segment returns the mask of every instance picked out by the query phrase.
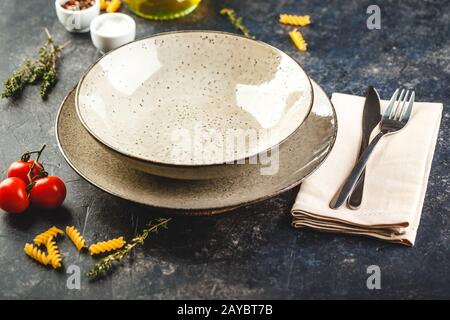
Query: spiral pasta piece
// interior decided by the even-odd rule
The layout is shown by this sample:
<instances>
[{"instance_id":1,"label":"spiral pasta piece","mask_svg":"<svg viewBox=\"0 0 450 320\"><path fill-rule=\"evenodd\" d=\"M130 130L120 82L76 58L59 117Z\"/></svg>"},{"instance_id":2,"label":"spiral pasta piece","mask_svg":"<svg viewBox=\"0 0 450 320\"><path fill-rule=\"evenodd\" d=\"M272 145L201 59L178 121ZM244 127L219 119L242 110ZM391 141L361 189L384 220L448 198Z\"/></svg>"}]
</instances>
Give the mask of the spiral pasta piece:
<instances>
[{"instance_id":1,"label":"spiral pasta piece","mask_svg":"<svg viewBox=\"0 0 450 320\"><path fill-rule=\"evenodd\" d=\"M30 257L36 261L46 266L48 265L50 261L48 255L46 254L37 247L32 244L28 243L26 243L24 249L25 253Z\"/></svg>"},{"instance_id":2,"label":"spiral pasta piece","mask_svg":"<svg viewBox=\"0 0 450 320\"><path fill-rule=\"evenodd\" d=\"M106 8L106 12L109 13L115 12L120 8L121 4L121 0L111 0L107 6Z\"/></svg>"},{"instance_id":3,"label":"spiral pasta piece","mask_svg":"<svg viewBox=\"0 0 450 320\"><path fill-rule=\"evenodd\" d=\"M59 250L54 239L53 237L49 238L46 244L49 262L54 269L60 268L62 265L62 258L60 254Z\"/></svg>"},{"instance_id":4,"label":"spiral pasta piece","mask_svg":"<svg viewBox=\"0 0 450 320\"><path fill-rule=\"evenodd\" d=\"M295 26L306 26L310 24L310 16L308 15L302 16L298 15L280 14L280 18L279 21L280 23Z\"/></svg>"},{"instance_id":5,"label":"spiral pasta piece","mask_svg":"<svg viewBox=\"0 0 450 320\"><path fill-rule=\"evenodd\" d=\"M104 242L99 242L90 246L89 249L90 254L93 255L102 253L114 250L119 249L124 246L126 242L124 241L123 237L119 237L119 238L114 239Z\"/></svg>"},{"instance_id":6,"label":"spiral pasta piece","mask_svg":"<svg viewBox=\"0 0 450 320\"><path fill-rule=\"evenodd\" d=\"M294 31L289 32L289 34L293 42L297 48L301 51L307 51L307 44L302 35L297 29L293 30Z\"/></svg>"},{"instance_id":7,"label":"spiral pasta piece","mask_svg":"<svg viewBox=\"0 0 450 320\"><path fill-rule=\"evenodd\" d=\"M108 4L106 0L100 0L99 2L100 10L106 10L106 9L108 6Z\"/></svg>"},{"instance_id":8,"label":"spiral pasta piece","mask_svg":"<svg viewBox=\"0 0 450 320\"><path fill-rule=\"evenodd\" d=\"M59 235L65 234L64 233L64 232L56 227L54 226L52 227L46 231L38 235L34 238L34 243L37 245L44 245L48 242L49 238L55 238Z\"/></svg>"},{"instance_id":9,"label":"spiral pasta piece","mask_svg":"<svg viewBox=\"0 0 450 320\"><path fill-rule=\"evenodd\" d=\"M78 230L73 226L69 227L66 227L66 233L73 243L78 251L82 250L81 249L86 247L86 243L85 240Z\"/></svg>"}]
</instances>

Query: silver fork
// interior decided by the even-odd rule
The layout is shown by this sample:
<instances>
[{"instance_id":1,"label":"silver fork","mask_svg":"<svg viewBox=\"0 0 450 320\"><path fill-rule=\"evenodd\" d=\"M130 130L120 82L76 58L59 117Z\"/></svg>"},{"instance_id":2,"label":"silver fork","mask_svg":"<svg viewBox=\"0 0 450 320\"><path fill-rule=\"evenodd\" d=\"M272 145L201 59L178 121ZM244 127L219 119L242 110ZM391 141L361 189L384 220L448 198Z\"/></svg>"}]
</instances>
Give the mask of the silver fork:
<instances>
[{"instance_id":1,"label":"silver fork","mask_svg":"<svg viewBox=\"0 0 450 320\"><path fill-rule=\"evenodd\" d=\"M375 136L361 156L352 171L339 191L331 201L329 205L331 209L337 209L344 204L352 192L358 180L365 168L369 158L380 139L384 136L396 133L402 129L407 123L411 117L412 109L414 103L415 95L414 91L402 89L403 90L397 89L394 93L389 103L388 107L383 114L380 124L380 132Z\"/></svg>"}]
</instances>

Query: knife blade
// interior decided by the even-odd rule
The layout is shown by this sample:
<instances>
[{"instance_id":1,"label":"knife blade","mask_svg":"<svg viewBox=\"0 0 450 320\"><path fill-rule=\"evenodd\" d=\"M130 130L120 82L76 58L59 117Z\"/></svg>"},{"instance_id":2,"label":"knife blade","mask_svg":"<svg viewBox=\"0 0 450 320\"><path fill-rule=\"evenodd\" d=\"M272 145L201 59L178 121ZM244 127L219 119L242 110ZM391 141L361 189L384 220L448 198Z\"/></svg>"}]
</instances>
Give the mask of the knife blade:
<instances>
[{"instance_id":1,"label":"knife blade","mask_svg":"<svg viewBox=\"0 0 450 320\"><path fill-rule=\"evenodd\" d=\"M381 120L380 105L380 100L379 95L375 88L369 85L367 92L364 105L362 123L362 137L360 149L358 159L367 147L370 141L370 135L374 128L378 125ZM349 198L347 202L348 207L354 210L358 209L361 205L363 192L364 188L365 172L363 172L360 177L356 186Z\"/></svg>"}]
</instances>

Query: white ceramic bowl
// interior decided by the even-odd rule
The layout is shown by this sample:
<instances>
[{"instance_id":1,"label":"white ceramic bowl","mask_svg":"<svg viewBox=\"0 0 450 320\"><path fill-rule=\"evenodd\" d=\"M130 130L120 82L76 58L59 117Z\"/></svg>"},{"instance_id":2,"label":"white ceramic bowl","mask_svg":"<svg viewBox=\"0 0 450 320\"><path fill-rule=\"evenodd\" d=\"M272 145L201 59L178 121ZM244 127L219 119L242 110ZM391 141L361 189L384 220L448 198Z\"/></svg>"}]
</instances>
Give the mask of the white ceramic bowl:
<instances>
[{"instance_id":1,"label":"white ceramic bowl","mask_svg":"<svg viewBox=\"0 0 450 320\"><path fill-rule=\"evenodd\" d=\"M119 47L125 44L135 40L135 35L136 25L134 19L127 15L122 13L106 13L97 17L91 22L90 31L92 41L95 47L104 53ZM114 28L107 24L109 23L114 23Z\"/></svg>"},{"instance_id":2,"label":"white ceramic bowl","mask_svg":"<svg viewBox=\"0 0 450 320\"><path fill-rule=\"evenodd\" d=\"M56 13L59 20L63 25L67 31L72 32L78 33L89 32L90 24L94 18L100 14L99 0L95 0L94 5L84 10L77 11L67 10L61 6L67 2L67 0L56 0L55 3Z\"/></svg>"},{"instance_id":3,"label":"white ceramic bowl","mask_svg":"<svg viewBox=\"0 0 450 320\"><path fill-rule=\"evenodd\" d=\"M229 33L206 31L186 31L161 34L133 42L107 54L89 68L78 84L76 94L76 104L78 116L87 130L114 154L135 168L158 175L184 179L201 179L217 177L226 171L221 164L254 160L257 155L277 146L299 128L309 112L313 101L313 93L310 80L301 67L285 53L267 44Z\"/></svg>"}]
</instances>

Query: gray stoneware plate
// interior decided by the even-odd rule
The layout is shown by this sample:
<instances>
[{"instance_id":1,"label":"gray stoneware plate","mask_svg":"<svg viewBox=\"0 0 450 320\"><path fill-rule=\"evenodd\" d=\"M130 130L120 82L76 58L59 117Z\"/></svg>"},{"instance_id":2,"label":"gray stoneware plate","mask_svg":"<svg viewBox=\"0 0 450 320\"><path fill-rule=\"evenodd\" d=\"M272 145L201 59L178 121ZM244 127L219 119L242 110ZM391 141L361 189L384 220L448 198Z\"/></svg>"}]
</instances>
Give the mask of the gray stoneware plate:
<instances>
[{"instance_id":1,"label":"gray stoneware plate","mask_svg":"<svg viewBox=\"0 0 450 320\"><path fill-rule=\"evenodd\" d=\"M261 167L271 167L256 164L238 175L222 179L190 181L170 179L151 175L132 169L105 150L103 146L87 132L77 117L75 105L75 90L71 91L62 104L56 120L56 135L60 150L69 164L78 174L97 187L115 196L148 206L172 210L188 215L204 215L220 213L275 196L297 185L320 165L332 149L337 134L337 122L334 109L329 99L319 86L313 83L315 97L313 106L309 115L301 126L279 149L278 173L271 175L261 175Z\"/></svg>"},{"instance_id":2,"label":"gray stoneware plate","mask_svg":"<svg viewBox=\"0 0 450 320\"><path fill-rule=\"evenodd\" d=\"M249 39L238 35L215 31L177 31L154 35L127 44L106 54L88 69L77 85L75 101L78 115L84 127L114 155L133 168L164 177L193 180L227 177L231 174L222 164L250 158L271 149L284 141L298 129L310 111L313 101L313 92L310 80L301 66L284 52L263 42ZM237 139L246 139L249 143L237 143Z\"/></svg>"}]
</instances>

